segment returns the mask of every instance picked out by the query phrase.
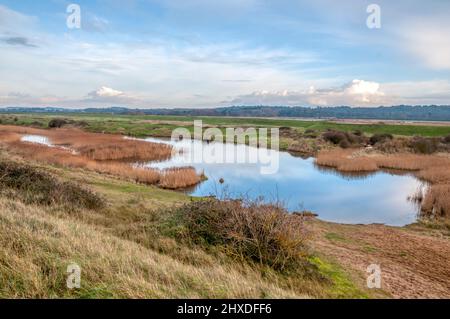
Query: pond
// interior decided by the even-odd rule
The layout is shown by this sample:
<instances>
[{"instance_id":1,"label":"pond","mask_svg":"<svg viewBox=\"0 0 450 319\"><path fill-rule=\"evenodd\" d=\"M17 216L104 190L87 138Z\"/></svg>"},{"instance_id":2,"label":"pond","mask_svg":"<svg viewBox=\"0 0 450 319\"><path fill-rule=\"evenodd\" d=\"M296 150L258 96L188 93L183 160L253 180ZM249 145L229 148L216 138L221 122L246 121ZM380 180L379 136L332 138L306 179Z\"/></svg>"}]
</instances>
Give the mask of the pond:
<instances>
[{"instance_id":1,"label":"pond","mask_svg":"<svg viewBox=\"0 0 450 319\"><path fill-rule=\"evenodd\" d=\"M148 142L169 143L182 152L177 154L167 161L147 163L143 166L161 169L172 167L193 166L200 172L204 172L208 179L187 192L193 196L221 196L226 195L233 198L245 197L254 199L262 197L269 201L282 201L290 211L298 211L307 210L318 214L320 219L333 222L352 224L368 224L377 223L395 226L402 226L412 223L417 219L418 209L415 203L407 199L425 185L411 174L405 173L401 174L383 171L364 175L344 175L330 169L324 169L316 166L313 158L305 158L297 157L287 152L277 152L279 162L278 171L274 174L261 174L261 163L246 164L238 163L230 163L218 164L212 162L208 157L218 150L238 154L249 154L267 151L244 145L225 144L212 142L208 143L196 140L170 141L161 139L147 138ZM200 143L203 148L204 161L199 160L196 155L191 153Z\"/></svg>"},{"instance_id":2,"label":"pond","mask_svg":"<svg viewBox=\"0 0 450 319\"><path fill-rule=\"evenodd\" d=\"M210 196L238 198L244 197L254 199L263 198L267 201L281 201L291 212L307 210L316 213L321 220L349 224L370 224L377 223L395 226L404 226L417 221L418 206L407 198L427 186L411 174L407 173L380 171L372 174L358 175L344 175L332 169L326 169L316 166L313 158L298 157L286 152L269 151L271 157L276 156L278 163L275 174L262 174L262 166L267 166L267 162L245 163L214 163L213 155L218 153L235 154L236 158L267 153L267 150L244 145L226 144L213 142L209 143L196 140L173 141L162 139L148 138L144 141L171 144L177 151L171 159L161 162L139 163L138 165L158 169L188 166L192 166L199 172L204 172L208 179L195 187L185 191L194 196ZM22 141L42 144L54 147L46 136L24 135ZM201 147L201 152L196 152L196 147Z\"/></svg>"}]
</instances>

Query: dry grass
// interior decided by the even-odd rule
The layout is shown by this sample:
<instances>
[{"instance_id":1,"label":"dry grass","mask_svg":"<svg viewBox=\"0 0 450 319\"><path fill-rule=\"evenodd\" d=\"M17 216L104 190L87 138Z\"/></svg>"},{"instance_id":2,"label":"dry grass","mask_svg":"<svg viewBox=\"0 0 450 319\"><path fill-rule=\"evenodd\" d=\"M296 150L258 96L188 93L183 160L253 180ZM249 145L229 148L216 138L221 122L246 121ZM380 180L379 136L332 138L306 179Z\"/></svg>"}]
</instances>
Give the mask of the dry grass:
<instances>
[{"instance_id":1,"label":"dry grass","mask_svg":"<svg viewBox=\"0 0 450 319\"><path fill-rule=\"evenodd\" d=\"M174 189L185 188L187 184L189 186L195 185L201 182L203 178L202 175L197 174L194 168L190 167L185 167L181 168L175 168L163 170L160 175L159 185L164 188L170 189Z\"/></svg>"},{"instance_id":2,"label":"dry grass","mask_svg":"<svg viewBox=\"0 0 450 319\"><path fill-rule=\"evenodd\" d=\"M9 126L0 126L0 141L9 142L20 140L21 135L40 135L49 138L52 144L67 147L90 159L103 161L116 160L151 161L160 161L170 158L173 148L169 145L158 143L152 143L131 139L124 139L123 136L108 134L90 133L82 131L78 129L61 129L47 130L23 127Z\"/></svg>"},{"instance_id":3,"label":"dry grass","mask_svg":"<svg viewBox=\"0 0 450 319\"><path fill-rule=\"evenodd\" d=\"M316 159L316 164L322 166L335 168L340 171L353 172L375 171L379 169L390 169L414 171L420 171L438 167L445 171L444 167L450 167L450 158L445 156L433 155L399 154L388 155L377 153L369 153L358 150L342 150L336 149L329 151L323 151L319 153Z\"/></svg>"},{"instance_id":4,"label":"dry grass","mask_svg":"<svg viewBox=\"0 0 450 319\"><path fill-rule=\"evenodd\" d=\"M450 218L450 184L445 184L443 185L432 185L429 189L422 201L421 209L423 214L428 217L435 218Z\"/></svg>"},{"instance_id":5,"label":"dry grass","mask_svg":"<svg viewBox=\"0 0 450 319\"><path fill-rule=\"evenodd\" d=\"M135 242L119 238L67 215L59 217L39 207L24 205L19 202L0 198L0 297L5 298L259 298L263 297L282 298L301 298L306 296L294 289L284 288L271 281L249 267L240 267L235 264L223 264L218 261L194 265L145 247ZM67 266L75 261L81 268L81 289L70 290L66 286ZM209 257L199 250L196 256L208 261Z\"/></svg>"},{"instance_id":6,"label":"dry grass","mask_svg":"<svg viewBox=\"0 0 450 319\"><path fill-rule=\"evenodd\" d=\"M450 160L449 156L431 155L407 154L393 154L389 155L377 153L373 154L352 150L333 150L319 153L316 162L319 165L331 167L343 172L356 172L375 171L381 169L390 169L414 171L416 176L427 182L432 183L420 202L423 217L443 218L441 217L450 218Z\"/></svg>"},{"instance_id":7,"label":"dry grass","mask_svg":"<svg viewBox=\"0 0 450 319\"><path fill-rule=\"evenodd\" d=\"M373 159L366 157L361 157L353 156L354 150L342 150L339 149L325 152L320 152L316 160L316 164L322 166L335 168L340 171L345 172L370 172L378 170L377 163Z\"/></svg>"},{"instance_id":8,"label":"dry grass","mask_svg":"<svg viewBox=\"0 0 450 319\"><path fill-rule=\"evenodd\" d=\"M120 136L99 134L85 133L81 131L64 129L51 131L11 126L0 126L0 142L6 145L9 151L29 160L68 167L89 169L98 172L123 177L141 183L160 186L164 188L173 189L191 187L201 182L202 177L197 174L194 168L184 168L161 171L153 169L134 167L122 161L126 160L159 160L166 159L171 153L171 147L163 144L151 143L129 139L124 139ZM46 136L58 145L68 147L79 152L75 154L68 149L47 146L33 143L21 142L20 137L25 134L30 134Z\"/></svg>"},{"instance_id":9,"label":"dry grass","mask_svg":"<svg viewBox=\"0 0 450 319\"><path fill-rule=\"evenodd\" d=\"M47 137L54 145L67 147L90 159L103 161L118 160L149 161L159 161L168 159L171 155L172 147L166 144L146 142L132 139L124 139L123 136L109 134L89 133L76 129L62 129L48 130L11 126L0 126L0 141L7 142L19 141L22 135L39 135Z\"/></svg>"},{"instance_id":10,"label":"dry grass","mask_svg":"<svg viewBox=\"0 0 450 319\"><path fill-rule=\"evenodd\" d=\"M75 150L87 158L101 161L118 160L147 161L159 161L169 159L173 148L169 145L158 143L152 143L131 139L125 139L121 136L108 134L89 133L74 129L61 129L52 131L47 135L54 144L66 146Z\"/></svg>"},{"instance_id":11,"label":"dry grass","mask_svg":"<svg viewBox=\"0 0 450 319\"><path fill-rule=\"evenodd\" d=\"M431 183L436 184L450 184L450 165L441 165L437 166L433 166L426 168L422 170L418 173L418 177Z\"/></svg>"}]
</instances>

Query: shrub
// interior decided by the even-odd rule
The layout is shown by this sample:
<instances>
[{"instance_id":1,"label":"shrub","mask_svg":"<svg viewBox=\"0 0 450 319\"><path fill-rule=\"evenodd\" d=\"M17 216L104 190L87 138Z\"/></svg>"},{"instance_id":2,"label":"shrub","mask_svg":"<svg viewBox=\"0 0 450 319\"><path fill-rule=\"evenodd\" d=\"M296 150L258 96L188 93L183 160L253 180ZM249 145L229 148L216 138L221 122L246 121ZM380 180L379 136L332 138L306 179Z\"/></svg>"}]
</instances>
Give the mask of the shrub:
<instances>
[{"instance_id":1,"label":"shrub","mask_svg":"<svg viewBox=\"0 0 450 319\"><path fill-rule=\"evenodd\" d=\"M448 144L450 144L450 134L446 136L443 138L443 143Z\"/></svg>"},{"instance_id":2,"label":"shrub","mask_svg":"<svg viewBox=\"0 0 450 319\"><path fill-rule=\"evenodd\" d=\"M319 134L318 133L316 130L312 129L306 129L304 133L304 137L309 138L317 138Z\"/></svg>"},{"instance_id":3,"label":"shrub","mask_svg":"<svg viewBox=\"0 0 450 319\"><path fill-rule=\"evenodd\" d=\"M428 138L418 137L414 137L410 142L409 146L414 152L422 154L431 154L437 151L438 149L438 141L434 139Z\"/></svg>"},{"instance_id":4,"label":"shrub","mask_svg":"<svg viewBox=\"0 0 450 319\"><path fill-rule=\"evenodd\" d=\"M33 203L41 205L48 205L57 204L74 208L79 208L96 209L102 207L104 204L103 200L96 194L73 183L59 181L56 177L30 166L9 161L1 161L0 162L0 182L1 190L9 189L22 200L27 203Z\"/></svg>"},{"instance_id":5,"label":"shrub","mask_svg":"<svg viewBox=\"0 0 450 319\"><path fill-rule=\"evenodd\" d=\"M345 133L337 131L328 131L323 134L323 138L327 141L337 145L343 141L343 140L347 140L347 137Z\"/></svg>"},{"instance_id":6,"label":"shrub","mask_svg":"<svg viewBox=\"0 0 450 319\"><path fill-rule=\"evenodd\" d=\"M31 126L36 127L42 127L43 125L41 122L37 121L33 121L31 124Z\"/></svg>"},{"instance_id":7,"label":"shrub","mask_svg":"<svg viewBox=\"0 0 450 319\"><path fill-rule=\"evenodd\" d=\"M60 128L67 124L67 121L65 119L55 118L57 119L52 119L48 124L49 128Z\"/></svg>"},{"instance_id":8,"label":"shrub","mask_svg":"<svg viewBox=\"0 0 450 319\"><path fill-rule=\"evenodd\" d=\"M351 147L351 143L347 140L342 140L339 144L340 147L345 149Z\"/></svg>"},{"instance_id":9,"label":"shrub","mask_svg":"<svg viewBox=\"0 0 450 319\"><path fill-rule=\"evenodd\" d=\"M350 145L353 144L360 144L363 140L364 139L360 136L356 135L355 134L346 132L347 133L344 133Z\"/></svg>"},{"instance_id":10,"label":"shrub","mask_svg":"<svg viewBox=\"0 0 450 319\"><path fill-rule=\"evenodd\" d=\"M220 201L216 199L207 199L207 200L192 202L177 209L176 217L182 222L183 230L178 235L192 243L207 247L216 246L223 247L226 253L231 256L249 262L268 266L278 271L284 271L306 265L306 245L307 236L303 220L300 216L289 214L281 206L270 204L263 204L256 202L245 202L234 200Z\"/></svg>"},{"instance_id":11,"label":"shrub","mask_svg":"<svg viewBox=\"0 0 450 319\"><path fill-rule=\"evenodd\" d=\"M369 141L371 145L374 145L378 143L383 143L385 142L393 139L393 135L389 134L374 134L370 139Z\"/></svg>"},{"instance_id":12,"label":"shrub","mask_svg":"<svg viewBox=\"0 0 450 319\"><path fill-rule=\"evenodd\" d=\"M323 134L323 138L327 141L340 146L343 148L348 148L352 146L353 145L359 145L366 142L366 139L361 132L355 132L358 134L353 134L353 133L330 130Z\"/></svg>"}]
</instances>

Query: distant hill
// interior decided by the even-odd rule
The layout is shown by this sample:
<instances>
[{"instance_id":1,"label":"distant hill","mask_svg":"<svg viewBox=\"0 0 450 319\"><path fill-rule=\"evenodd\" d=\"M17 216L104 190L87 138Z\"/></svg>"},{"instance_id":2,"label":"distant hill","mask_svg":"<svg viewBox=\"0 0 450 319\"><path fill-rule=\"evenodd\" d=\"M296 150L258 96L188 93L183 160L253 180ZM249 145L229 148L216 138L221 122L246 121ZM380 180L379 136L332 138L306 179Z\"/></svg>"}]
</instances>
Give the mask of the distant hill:
<instances>
[{"instance_id":1,"label":"distant hill","mask_svg":"<svg viewBox=\"0 0 450 319\"><path fill-rule=\"evenodd\" d=\"M254 117L292 117L322 119L366 119L389 120L409 120L432 121L450 121L450 105L432 105L420 106L398 105L400 106L382 107L349 107L345 106L333 107L312 107L260 106L239 106L202 109L196 108L184 109L186 108L165 109L161 108L157 109L132 109L124 107L95 108L77 109L52 108L46 107L40 108L12 107L0 109L0 113L98 113L121 114L162 115L193 116Z\"/></svg>"}]
</instances>

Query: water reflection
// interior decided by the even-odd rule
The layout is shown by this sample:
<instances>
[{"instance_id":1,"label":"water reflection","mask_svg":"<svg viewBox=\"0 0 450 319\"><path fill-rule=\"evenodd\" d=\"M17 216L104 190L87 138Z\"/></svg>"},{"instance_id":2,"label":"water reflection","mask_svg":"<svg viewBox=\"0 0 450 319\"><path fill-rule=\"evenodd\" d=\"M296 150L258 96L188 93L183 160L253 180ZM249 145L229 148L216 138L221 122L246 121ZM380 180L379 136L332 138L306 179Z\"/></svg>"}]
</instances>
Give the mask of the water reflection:
<instances>
[{"instance_id":1,"label":"water reflection","mask_svg":"<svg viewBox=\"0 0 450 319\"><path fill-rule=\"evenodd\" d=\"M49 147L53 147L53 146L47 137L38 135L25 135L21 137L21 141L26 142L32 143L45 145Z\"/></svg>"},{"instance_id":2,"label":"water reflection","mask_svg":"<svg viewBox=\"0 0 450 319\"><path fill-rule=\"evenodd\" d=\"M233 197L247 196L253 198L262 196L268 200L279 200L285 203L289 210L294 211L305 209L318 213L320 218L324 220L343 223L359 224L382 223L395 226L401 226L415 222L417 215L417 209L414 204L408 201L408 197L415 193L423 184L410 174L400 175L385 171L363 174L343 174L331 169L316 166L313 158L306 158L296 157L286 152L279 152L279 169L277 173L272 175L261 175L260 170L260 164L218 164L193 161L189 162L190 156L189 152L196 143L203 142L187 140L177 142L151 138L146 141L168 143L184 151L169 160L157 163L148 163L144 166L160 169L190 165L194 167L199 171L203 171L209 179L187 192L195 196L217 196L225 192ZM227 144L227 149L233 148L236 153L248 152L256 152L260 150L243 145ZM213 142L203 144L207 152L218 145ZM224 180L223 184L218 183L220 179Z\"/></svg>"}]
</instances>

